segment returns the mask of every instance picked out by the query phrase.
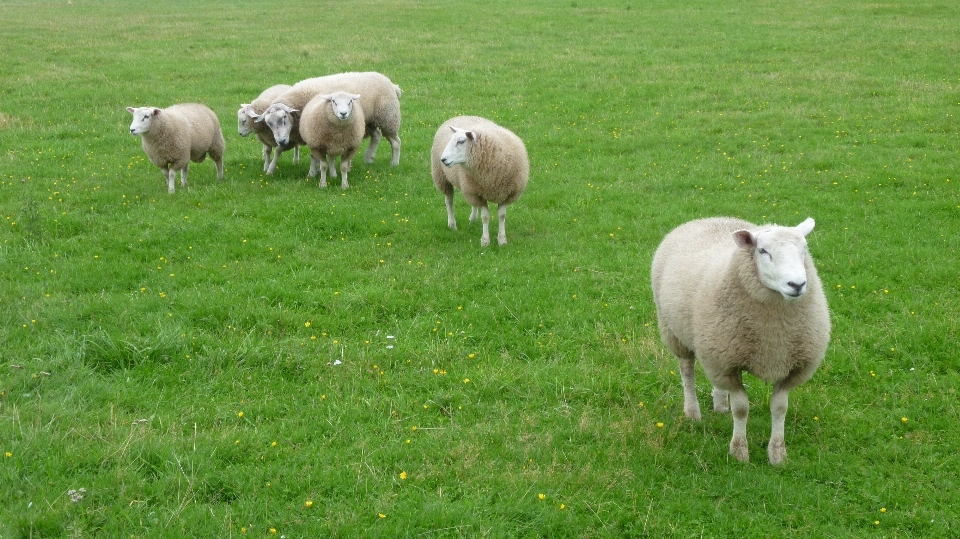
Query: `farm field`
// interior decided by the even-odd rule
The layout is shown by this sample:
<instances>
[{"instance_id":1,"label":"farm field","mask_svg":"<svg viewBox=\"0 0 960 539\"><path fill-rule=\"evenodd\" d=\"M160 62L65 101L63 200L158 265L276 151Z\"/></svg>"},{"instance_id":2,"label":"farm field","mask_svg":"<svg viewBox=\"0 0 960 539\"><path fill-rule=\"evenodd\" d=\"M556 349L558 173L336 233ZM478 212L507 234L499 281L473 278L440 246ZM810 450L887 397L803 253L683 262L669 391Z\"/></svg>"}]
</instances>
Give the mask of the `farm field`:
<instances>
[{"instance_id":1,"label":"farm field","mask_svg":"<svg viewBox=\"0 0 960 539\"><path fill-rule=\"evenodd\" d=\"M960 4L943 0L910 2L722 0L444 2L436 0L368 0L344 6L330 3L63 0L0 2L0 360L0 539L79 537L331 537L527 538L716 537L960 537L960 360L957 352L960 291ZM776 468L767 463L770 385L748 375L750 463L728 456L732 419L710 411L710 383L697 367L702 422L685 420L678 362L660 342L649 277L652 254L665 234L686 220L721 215L792 226L812 216L818 224L807 239L832 311L832 340L823 365L810 381L791 392L786 425L787 461ZM274 175L263 174L260 143L237 134L236 110L271 85L345 71L380 71L402 88L401 164L392 168L386 139L370 165L355 157L348 190L307 179L308 151L296 165L287 151ZM524 139L531 164L528 191L507 210L507 245L480 247L480 227L459 192L455 199L459 231L448 230L443 197L430 181L430 147L439 124L464 114L488 117ZM211 161L190 164L189 185L172 194L130 130L129 106L164 106L199 101L217 112L226 140L224 181Z\"/></svg>"}]
</instances>

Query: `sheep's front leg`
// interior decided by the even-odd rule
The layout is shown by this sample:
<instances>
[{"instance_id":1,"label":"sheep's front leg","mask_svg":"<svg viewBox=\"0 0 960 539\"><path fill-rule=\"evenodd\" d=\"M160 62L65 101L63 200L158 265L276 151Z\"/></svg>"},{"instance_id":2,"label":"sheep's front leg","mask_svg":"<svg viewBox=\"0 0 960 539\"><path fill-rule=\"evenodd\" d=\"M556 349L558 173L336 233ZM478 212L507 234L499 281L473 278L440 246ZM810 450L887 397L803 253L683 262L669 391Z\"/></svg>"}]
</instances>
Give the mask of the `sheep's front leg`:
<instances>
[{"instance_id":1,"label":"sheep's front leg","mask_svg":"<svg viewBox=\"0 0 960 539\"><path fill-rule=\"evenodd\" d=\"M184 166L180 173L181 181L181 187L186 187L187 183L187 179L189 166L189 162L188 164Z\"/></svg>"},{"instance_id":2,"label":"sheep's front leg","mask_svg":"<svg viewBox=\"0 0 960 539\"><path fill-rule=\"evenodd\" d=\"M298 164L300 160L300 146L298 145L294 145L293 150L294 151L293 158L293 162L294 164Z\"/></svg>"},{"instance_id":3,"label":"sheep's front leg","mask_svg":"<svg viewBox=\"0 0 960 539\"><path fill-rule=\"evenodd\" d=\"M498 245L503 245L507 244L506 234L505 230L506 210L507 206L502 204L498 206Z\"/></svg>"},{"instance_id":4,"label":"sheep's front leg","mask_svg":"<svg viewBox=\"0 0 960 539\"><path fill-rule=\"evenodd\" d=\"M701 413L696 393L695 384L695 358L679 358L679 362L684 396L684 414L687 418L692 419L697 421L701 420Z\"/></svg>"},{"instance_id":5,"label":"sheep's front leg","mask_svg":"<svg viewBox=\"0 0 960 539\"><path fill-rule=\"evenodd\" d=\"M168 188L168 193L173 194L175 191L175 185L176 171L172 169L168 168L160 168L164 178L167 182Z\"/></svg>"},{"instance_id":6,"label":"sheep's front leg","mask_svg":"<svg viewBox=\"0 0 960 539\"><path fill-rule=\"evenodd\" d=\"M272 158L268 164L265 160L264 170L267 175L270 175L274 173L277 167L278 162L282 152L279 146L278 146Z\"/></svg>"},{"instance_id":7,"label":"sheep's front leg","mask_svg":"<svg viewBox=\"0 0 960 539\"><path fill-rule=\"evenodd\" d=\"M450 193L445 193L445 202L447 210L448 218L448 227L452 230L457 230L456 221L454 211L454 202L453 191L452 188Z\"/></svg>"},{"instance_id":8,"label":"sheep's front leg","mask_svg":"<svg viewBox=\"0 0 960 539\"><path fill-rule=\"evenodd\" d=\"M263 168L264 172L267 173L269 169L270 162L273 154L273 147L267 144L263 144L263 150L262 154L264 163ZM280 152L278 147L276 154L279 156Z\"/></svg>"},{"instance_id":9,"label":"sheep's front leg","mask_svg":"<svg viewBox=\"0 0 960 539\"><path fill-rule=\"evenodd\" d=\"M730 403L733 419L733 435L730 444L730 454L740 461L745 462L749 462L749 457L748 442L746 436L746 429L749 413L749 399L747 394L741 383L739 387L729 389Z\"/></svg>"},{"instance_id":10,"label":"sheep's front leg","mask_svg":"<svg viewBox=\"0 0 960 539\"><path fill-rule=\"evenodd\" d=\"M308 173L308 177L312 178L317 176L317 168L318 158L315 156L313 151L311 149L310 166Z\"/></svg>"},{"instance_id":11,"label":"sheep's front leg","mask_svg":"<svg viewBox=\"0 0 960 539\"><path fill-rule=\"evenodd\" d=\"M480 242L482 247L488 246L490 242L489 233L490 212L487 204L483 203L479 208L482 224L482 234ZM473 211L477 211L475 207Z\"/></svg>"},{"instance_id":12,"label":"sheep's front leg","mask_svg":"<svg viewBox=\"0 0 960 539\"><path fill-rule=\"evenodd\" d=\"M349 150L340 156L340 169L342 177L341 188L346 189L350 187L347 181L348 174L351 169L352 160L356 153L356 149ZM331 167L333 169L334 159L331 159Z\"/></svg>"},{"instance_id":13,"label":"sheep's front leg","mask_svg":"<svg viewBox=\"0 0 960 539\"><path fill-rule=\"evenodd\" d=\"M331 157L328 162L328 175L333 178L337 178L337 172L336 161L335 157ZM342 158L341 161L342 163Z\"/></svg>"},{"instance_id":14,"label":"sheep's front leg","mask_svg":"<svg viewBox=\"0 0 960 539\"><path fill-rule=\"evenodd\" d=\"M771 432L771 436L768 447L768 455L770 464L775 465L781 464L786 457L785 439L784 432L785 418L788 408L788 403L789 389L784 389L780 383L774 385L770 400L771 420L772 425Z\"/></svg>"}]
</instances>

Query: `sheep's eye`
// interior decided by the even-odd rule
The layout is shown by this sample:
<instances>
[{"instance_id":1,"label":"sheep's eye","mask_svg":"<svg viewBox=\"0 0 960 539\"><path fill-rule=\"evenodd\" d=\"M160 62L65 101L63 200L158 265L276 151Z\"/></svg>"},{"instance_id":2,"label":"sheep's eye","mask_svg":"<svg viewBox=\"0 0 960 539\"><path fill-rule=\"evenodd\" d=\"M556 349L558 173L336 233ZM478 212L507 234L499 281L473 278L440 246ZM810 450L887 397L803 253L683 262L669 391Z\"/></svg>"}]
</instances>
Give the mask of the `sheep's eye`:
<instances>
[{"instance_id":1,"label":"sheep's eye","mask_svg":"<svg viewBox=\"0 0 960 539\"><path fill-rule=\"evenodd\" d=\"M763 248L761 248L757 251L761 254L765 255L769 254L767 250Z\"/></svg>"}]
</instances>

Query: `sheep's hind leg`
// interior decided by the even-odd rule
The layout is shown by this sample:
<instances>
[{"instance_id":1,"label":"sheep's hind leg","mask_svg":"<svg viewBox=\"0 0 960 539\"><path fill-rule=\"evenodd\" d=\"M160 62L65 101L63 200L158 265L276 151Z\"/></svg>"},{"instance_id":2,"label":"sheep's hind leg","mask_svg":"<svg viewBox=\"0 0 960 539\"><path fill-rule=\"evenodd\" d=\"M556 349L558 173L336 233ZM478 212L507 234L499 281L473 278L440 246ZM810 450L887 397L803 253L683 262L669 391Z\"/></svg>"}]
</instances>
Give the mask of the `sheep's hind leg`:
<instances>
[{"instance_id":1,"label":"sheep's hind leg","mask_svg":"<svg viewBox=\"0 0 960 539\"><path fill-rule=\"evenodd\" d=\"M771 430L771 435L768 447L768 455L770 464L775 465L781 464L786 457L785 439L784 432L785 417L788 409L788 403L789 389L784 389L779 382L774 385L770 400L771 420L772 425Z\"/></svg>"},{"instance_id":2,"label":"sheep's hind leg","mask_svg":"<svg viewBox=\"0 0 960 539\"><path fill-rule=\"evenodd\" d=\"M399 166L400 150L401 142L399 137L397 135L387 136L392 149L392 158L390 164L392 166Z\"/></svg>"},{"instance_id":3,"label":"sheep's hind leg","mask_svg":"<svg viewBox=\"0 0 960 539\"><path fill-rule=\"evenodd\" d=\"M319 187L323 188L327 187L327 179L328 163L326 154L321 154L317 159L317 167L320 173Z\"/></svg>"},{"instance_id":4,"label":"sheep's hind leg","mask_svg":"<svg viewBox=\"0 0 960 539\"><path fill-rule=\"evenodd\" d=\"M507 244L506 233L505 229L506 211L507 206L503 204L498 205L498 245L503 245Z\"/></svg>"},{"instance_id":5,"label":"sheep's hind leg","mask_svg":"<svg viewBox=\"0 0 960 539\"><path fill-rule=\"evenodd\" d=\"M367 129L367 134L370 138L370 142L365 154L364 160L368 165L374 161L375 154L382 136L381 132L378 128L374 127L371 129Z\"/></svg>"},{"instance_id":6,"label":"sheep's hind leg","mask_svg":"<svg viewBox=\"0 0 960 539\"><path fill-rule=\"evenodd\" d=\"M678 358L679 362L684 396L684 414L687 418L692 419L697 421L701 420L701 413L696 393L695 384L695 358Z\"/></svg>"},{"instance_id":7,"label":"sheep's hind leg","mask_svg":"<svg viewBox=\"0 0 960 539\"><path fill-rule=\"evenodd\" d=\"M713 406L714 411L720 413L730 413L729 400L729 392L714 387L712 392Z\"/></svg>"},{"instance_id":8,"label":"sheep's hind leg","mask_svg":"<svg viewBox=\"0 0 960 539\"><path fill-rule=\"evenodd\" d=\"M489 229L490 215L489 207L485 201L479 208L482 224L482 234L480 243L483 248L490 244ZM473 211L477 211L475 207Z\"/></svg>"},{"instance_id":9,"label":"sheep's hind leg","mask_svg":"<svg viewBox=\"0 0 960 539\"><path fill-rule=\"evenodd\" d=\"M186 187L187 183L188 172L189 166L189 162L180 172L181 183L181 187Z\"/></svg>"}]
</instances>

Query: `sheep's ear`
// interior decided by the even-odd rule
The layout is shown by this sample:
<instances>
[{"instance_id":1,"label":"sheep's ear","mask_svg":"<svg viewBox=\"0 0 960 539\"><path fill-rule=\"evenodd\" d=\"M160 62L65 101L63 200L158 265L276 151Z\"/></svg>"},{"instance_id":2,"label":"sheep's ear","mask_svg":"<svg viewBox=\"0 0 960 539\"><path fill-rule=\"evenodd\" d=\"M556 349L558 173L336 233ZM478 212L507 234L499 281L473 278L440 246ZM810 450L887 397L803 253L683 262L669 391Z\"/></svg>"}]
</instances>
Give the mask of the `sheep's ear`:
<instances>
[{"instance_id":1,"label":"sheep's ear","mask_svg":"<svg viewBox=\"0 0 960 539\"><path fill-rule=\"evenodd\" d=\"M799 232L804 236L806 236L814 229L815 223L814 219L809 217L798 225L795 229Z\"/></svg>"},{"instance_id":2,"label":"sheep's ear","mask_svg":"<svg viewBox=\"0 0 960 539\"><path fill-rule=\"evenodd\" d=\"M475 133L471 131L466 131L465 134L468 139L472 141L474 141L478 140L479 136Z\"/></svg>"},{"instance_id":3,"label":"sheep's ear","mask_svg":"<svg viewBox=\"0 0 960 539\"><path fill-rule=\"evenodd\" d=\"M352 100L359 100L361 96L359 95L361 94L351 94L349 95Z\"/></svg>"},{"instance_id":4,"label":"sheep's ear","mask_svg":"<svg viewBox=\"0 0 960 539\"><path fill-rule=\"evenodd\" d=\"M733 233L733 238L739 248L754 248L756 244L754 236L750 232L746 230L738 230Z\"/></svg>"},{"instance_id":5,"label":"sheep's ear","mask_svg":"<svg viewBox=\"0 0 960 539\"><path fill-rule=\"evenodd\" d=\"M449 126L452 132L456 133L458 130L459 129L453 126Z\"/></svg>"},{"instance_id":6,"label":"sheep's ear","mask_svg":"<svg viewBox=\"0 0 960 539\"><path fill-rule=\"evenodd\" d=\"M129 113L133 114L135 111L136 110L132 107L126 107L126 109Z\"/></svg>"},{"instance_id":7,"label":"sheep's ear","mask_svg":"<svg viewBox=\"0 0 960 539\"><path fill-rule=\"evenodd\" d=\"M153 111L153 116L157 116L160 114L161 110L162 109L156 108L154 108Z\"/></svg>"},{"instance_id":8,"label":"sheep's ear","mask_svg":"<svg viewBox=\"0 0 960 539\"><path fill-rule=\"evenodd\" d=\"M315 96L322 100L330 101L334 100L332 94L324 94Z\"/></svg>"}]
</instances>

